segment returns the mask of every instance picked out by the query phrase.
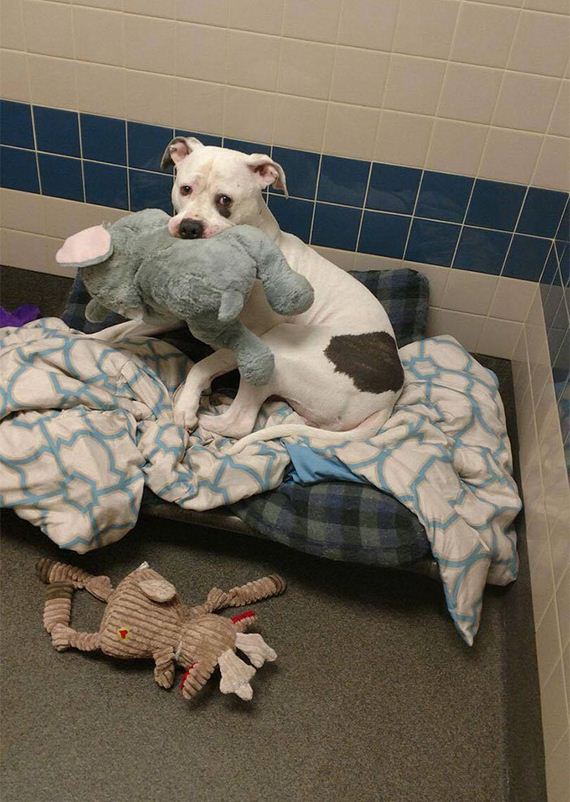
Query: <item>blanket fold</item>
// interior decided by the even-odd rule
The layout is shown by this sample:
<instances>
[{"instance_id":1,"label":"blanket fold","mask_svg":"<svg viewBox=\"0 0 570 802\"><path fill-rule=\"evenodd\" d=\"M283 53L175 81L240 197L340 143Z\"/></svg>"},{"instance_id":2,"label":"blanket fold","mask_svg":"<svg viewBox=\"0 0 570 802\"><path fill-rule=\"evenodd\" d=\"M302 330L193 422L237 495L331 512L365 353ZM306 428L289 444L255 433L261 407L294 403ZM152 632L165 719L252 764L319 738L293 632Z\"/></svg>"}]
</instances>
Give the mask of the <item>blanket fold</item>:
<instances>
[{"instance_id":1,"label":"blanket fold","mask_svg":"<svg viewBox=\"0 0 570 802\"><path fill-rule=\"evenodd\" d=\"M484 583L506 584L517 577L516 541L512 523L520 507L498 385L495 375L481 366L451 337L438 337L405 346L400 352L406 375L404 390L389 422L368 441L322 447L305 436L252 444L235 457L226 453L230 439L202 437L200 430L189 436L173 422L172 397L193 363L165 341L138 338L113 347L68 328L60 319L50 318L0 330L0 373L3 379L0 406L0 505L10 507L37 526L63 548L84 552L117 540L135 525L145 484L160 497L189 509L204 510L230 504L279 486L290 463L301 476L318 463L321 477L328 461L334 470L390 493L415 514L426 529L433 554L438 562L450 613L465 642L472 643L479 624ZM295 421L296 415L284 402L270 402L263 407L255 428ZM208 410L222 413L231 399L213 400Z\"/></svg>"}]
</instances>

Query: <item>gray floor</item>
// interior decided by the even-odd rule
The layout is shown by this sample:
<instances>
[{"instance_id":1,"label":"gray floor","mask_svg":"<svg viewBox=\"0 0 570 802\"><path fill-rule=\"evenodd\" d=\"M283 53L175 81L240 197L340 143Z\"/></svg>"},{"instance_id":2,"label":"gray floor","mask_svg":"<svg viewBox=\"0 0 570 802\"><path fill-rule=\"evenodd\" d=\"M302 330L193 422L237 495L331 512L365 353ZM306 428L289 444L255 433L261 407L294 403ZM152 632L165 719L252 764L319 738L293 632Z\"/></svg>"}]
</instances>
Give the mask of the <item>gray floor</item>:
<instances>
[{"instance_id":1,"label":"gray floor","mask_svg":"<svg viewBox=\"0 0 570 802\"><path fill-rule=\"evenodd\" d=\"M179 524L144 523L118 544L74 562L95 573L108 572L116 581L145 559L170 579L188 600L200 600L213 584L230 587L269 572L280 571L290 582L285 596L258 605L260 630L279 655L277 664L260 669L254 681L254 701L249 704L219 694L214 680L196 702L186 704L176 690L167 692L154 685L149 664L129 665L74 652L56 654L41 624L44 589L33 573L37 557L59 554L41 533L8 512L2 526L2 708L4 751L3 802L90 800L116 802L174 797L185 800L284 799L309 801L384 800L388 802L494 802L506 798L504 598L508 591L487 592L481 631L473 650L461 643L446 612L441 587L425 578L319 561L272 544L233 534L193 530ZM85 594L76 594L76 627L96 628L103 606Z\"/></svg>"},{"instance_id":2,"label":"gray floor","mask_svg":"<svg viewBox=\"0 0 570 802\"><path fill-rule=\"evenodd\" d=\"M7 512L3 515L1 539L1 697L3 760L0 790L3 802L145 802L165 798L206 802L271 799L281 802L545 802L545 793L530 591L524 539L521 527L521 576L513 586L486 590L481 629L472 650L461 642L447 614L441 586L421 576L321 561L250 537L167 521L146 520L117 544L82 558L62 553L36 529ZM220 694L213 679L195 702L185 703L176 688L168 693L154 685L150 664L127 664L75 652L55 653L41 623L44 589L33 572L36 559L47 555L79 564L95 573L108 573L116 582L145 559L174 583L183 597L199 602L213 584L228 588L269 572L281 572L290 583L285 595L258 605L259 629L280 655L276 664L263 667L254 678L254 699L250 704ZM74 625L84 629L97 628L103 606L86 594L76 594ZM17 304L34 298L35 273L28 282L18 275ZM59 300L51 294L41 310L52 315Z\"/></svg>"},{"instance_id":3,"label":"gray floor","mask_svg":"<svg viewBox=\"0 0 570 802\"><path fill-rule=\"evenodd\" d=\"M73 282L72 279L53 275L3 266L0 266L0 305L11 311L21 304L28 303L36 304L40 308L42 317L53 316L58 316L62 313Z\"/></svg>"}]
</instances>

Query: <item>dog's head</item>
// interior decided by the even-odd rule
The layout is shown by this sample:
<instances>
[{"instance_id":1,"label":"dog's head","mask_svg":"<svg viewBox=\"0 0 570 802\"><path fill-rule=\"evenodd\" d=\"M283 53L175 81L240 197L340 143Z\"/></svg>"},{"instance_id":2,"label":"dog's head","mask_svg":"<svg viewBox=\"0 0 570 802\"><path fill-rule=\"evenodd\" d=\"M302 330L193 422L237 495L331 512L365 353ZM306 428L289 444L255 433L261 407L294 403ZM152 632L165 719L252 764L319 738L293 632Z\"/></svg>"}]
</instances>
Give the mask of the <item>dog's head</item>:
<instances>
[{"instance_id":1,"label":"dog's head","mask_svg":"<svg viewBox=\"0 0 570 802\"><path fill-rule=\"evenodd\" d=\"M176 214L169 223L170 233L181 238L208 238L232 226L240 224L258 225L264 206L262 191L271 184L287 192L284 170L266 154L247 154L234 150L204 145L194 137L176 137L169 143L162 157L161 166L165 170L175 164L175 180L172 192L172 201Z\"/></svg>"}]
</instances>

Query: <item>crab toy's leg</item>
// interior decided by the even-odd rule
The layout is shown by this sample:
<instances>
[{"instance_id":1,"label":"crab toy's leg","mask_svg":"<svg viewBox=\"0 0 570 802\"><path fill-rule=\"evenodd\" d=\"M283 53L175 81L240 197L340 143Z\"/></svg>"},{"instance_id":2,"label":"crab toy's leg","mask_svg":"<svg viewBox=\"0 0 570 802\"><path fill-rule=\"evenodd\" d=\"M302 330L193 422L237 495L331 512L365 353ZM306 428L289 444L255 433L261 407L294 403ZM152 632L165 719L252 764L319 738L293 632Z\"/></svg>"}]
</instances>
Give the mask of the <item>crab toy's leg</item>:
<instances>
[{"instance_id":1,"label":"crab toy's leg","mask_svg":"<svg viewBox=\"0 0 570 802\"><path fill-rule=\"evenodd\" d=\"M237 607L253 603L275 596L282 594L286 588L286 583L284 579L278 575L270 575L265 577L231 589L226 593L229 598L229 606Z\"/></svg>"},{"instance_id":2,"label":"crab toy's leg","mask_svg":"<svg viewBox=\"0 0 570 802\"><path fill-rule=\"evenodd\" d=\"M91 633L85 632L79 632L64 624L58 622L51 631L52 644L57 651L63 651L68 648L72 647L82 651L97 651L100 647L100 632Z\"/></svg>"},{"instance_id":3,"label":"crab toy's leg","mask_svg":"<svg viewBox=\"0 0 570 802\"><path fill-rule=\"evenodd\" d=\"M153 656L155 661L154 678L159 686L165 688L171 688L174 681L175 673L175 654L171 647L157 652Z\"/></svg>"},{"instance_id":4,"label":"crab toy's leg","mask_svg":"<svg viewBox=\"0 0 570 802\"><path fill-rule=\"evenodd\" d=\"M191 664L187 669L183 676L180 684L182 695L185 699L191 699L202 689L207 682L216 666L209 661L201 661Z\"/></svg>"},{"instance_id":5,"label":"crab toy's leg","mask_svg":"<svg viewBox=\"0 0 570 802\"><path fill-rule=\"evenodd\" d=\"M209 592L206 602L191 608L191 612L195 615L214 612L230 607L238 607L257 602L283 593L286 588L286 581L278 575L270 575L231 589L227 593L215 587ZM254 616L253 612L247 614Z\"/></svg>"},{"instance_id":6,"label":"crab toy's leg","mask_svg":"<svg viewBox=\"0 0 570 802\"><path fill-rule=\"evenodd\" d=\"M71 600L75 589L73 583L68 580L52 582L46 592L46 598L44 607L43 620L44 627L50 635L56 625L68 626L71 621Z\"/></svg>"},{"instance_id":7,"label":"crab toy's leg","mask_svg":"<svg viewBox=\"0 0 570 802\"><path fill-rule=\"evenodd\" d=\"M36 564L36 570L40 580L49 585L56 583L68 582L76 589L85 589L97 598L106 602L113 590L110 580L106 575L94 576L83 570L74 566L44 558L39 560Z\"/></svg>"}]
</instances>

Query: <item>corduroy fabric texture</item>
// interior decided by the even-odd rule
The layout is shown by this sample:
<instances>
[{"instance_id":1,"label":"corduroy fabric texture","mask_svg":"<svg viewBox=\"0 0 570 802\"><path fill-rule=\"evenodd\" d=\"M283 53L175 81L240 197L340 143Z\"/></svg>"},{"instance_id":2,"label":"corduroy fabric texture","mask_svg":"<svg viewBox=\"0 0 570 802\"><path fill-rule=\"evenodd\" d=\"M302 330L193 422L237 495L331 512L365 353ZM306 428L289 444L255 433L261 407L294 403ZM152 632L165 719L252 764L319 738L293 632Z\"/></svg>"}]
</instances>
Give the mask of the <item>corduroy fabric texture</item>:
<instances>
[{"instance_id":1,"label":"corduroy fabric texture","mask_svg":"<svg viewBox=\"0 0 570 802\"><path fill-rule=\"evenodd\" d=\"M180 665L186 670L181 685L183 696L188 699L200 691L218 664L222 674L221 690L248 700L254 695L249 681L266 660L275 661L276 654L259 635L244 635L243 631L256 619L252 611L228 618L212 614L218 610L256 602L282 593L287 585L278 575L267 576L225 592L213 587L204 603L190 608L181 602L174 586L146 564L129 573L114 590L107 576L95 577L80 569L44 558L38 562L36 568L39 578L48 585L43 618L44 627L51 636L54 648L60 652L70 647L88 652L100 650L106 655L122 659L153 659L155 663L154 679L161 687L170 688L174 682L176 665ZM71 627L71 598L75 589L85 589L107 603L99 629L95 632L80 632ZM244 663L235 653L236 648L247 655L255 668Z\"/></svg>"}]
</instances>

